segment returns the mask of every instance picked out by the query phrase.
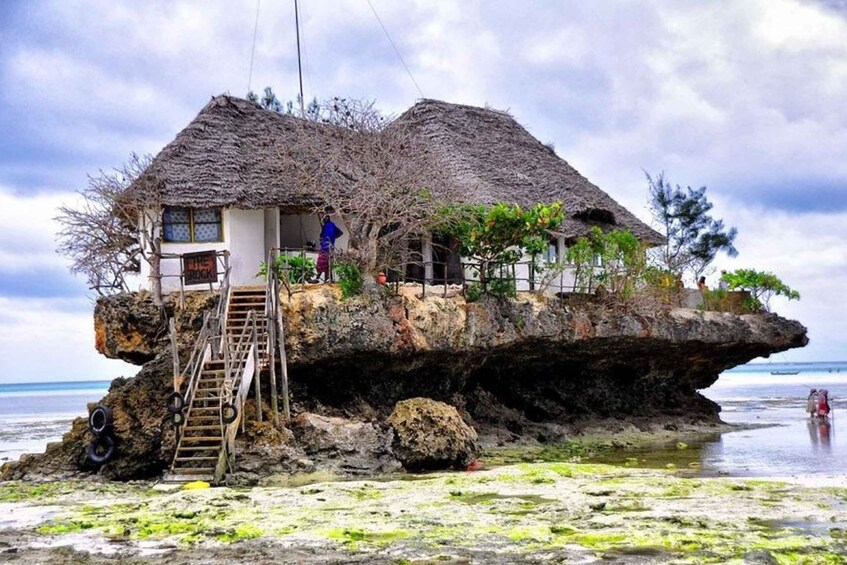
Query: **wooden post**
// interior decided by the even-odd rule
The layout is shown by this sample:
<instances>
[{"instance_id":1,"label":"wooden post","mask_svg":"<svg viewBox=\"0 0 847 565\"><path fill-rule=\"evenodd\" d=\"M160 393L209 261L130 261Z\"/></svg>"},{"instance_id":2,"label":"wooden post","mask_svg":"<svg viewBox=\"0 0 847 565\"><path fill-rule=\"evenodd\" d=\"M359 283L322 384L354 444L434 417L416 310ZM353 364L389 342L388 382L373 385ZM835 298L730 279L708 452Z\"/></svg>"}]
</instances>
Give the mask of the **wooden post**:
<instances>
[{"instance_id":1,"label":"wooden post","mask_svg":"<svg viewBox=\"0 0 847 565\"><path fill-rule=\"evenodd\" d=\"M282 375L283 414L286 424L290 419L289 391L288 386L287 359L284 338L284 329L281 308L277 308L277 328L278 326L277 337L279 346Z\"/></svg>"},{"instance_id":2,"label":"wooden post","mask_svg":"<svg viewBox=\"0 0 847 565\"><path fill-rule=\"evenodd\" d=\"M275 360L275 351L276 345L275 340L274 315L277 309L278 292L276 284L270 284L272 295L271 300L271 311L266 314L267 345L269 358L272 420L274 426L278 425L279 421Z\"/></svg>"},{"instance_id":3,"label":"wooden post","mask_svg":"<svg viewBox=\"0 0 847 565\"><path fill-rule=\"evenodd\" d=\"M260 373L259 358L257 336L257 326L256 317L254 311L253 322L253 329L252 333L253 337L254 373L254 380L257 414L257 420L262 423L263 419L261 396Z\"/></svg>"},{"instance_id":4,"label":"wooden post","mask_svg":"<svg viewBox=\"0 0 847 565\"><path fill-rule=\"evenodd\" d=\"M180 386L180 366L175 323L174 317L169 319L169 331L172 350L173 362L173 376L174 392L179 392Z\"/></svg>"}]
</instances>

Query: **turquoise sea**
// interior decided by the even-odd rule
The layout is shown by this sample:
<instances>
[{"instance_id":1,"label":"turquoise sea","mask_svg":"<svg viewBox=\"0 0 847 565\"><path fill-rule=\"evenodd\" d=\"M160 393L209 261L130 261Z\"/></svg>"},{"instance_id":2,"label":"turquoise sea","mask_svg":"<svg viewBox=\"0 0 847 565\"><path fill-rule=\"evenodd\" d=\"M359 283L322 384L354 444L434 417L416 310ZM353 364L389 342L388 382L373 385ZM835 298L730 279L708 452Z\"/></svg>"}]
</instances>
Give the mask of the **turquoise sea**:
<instances>
[{"instance_id":1,"label":"turquoise sea","mask_svg":"<svg viewBox=\"0 0 847 565\"><path fill-rule=\"evenodd\" d=\"M43 451L47 443L59 440L64 433L69 430L73 418L87 415L87 405L102 398L108 390L110 381L76 381L70 382L19 383L0 384L0 462L17 459L22 453Z\"/></svg>"},{"instance_id":2,"label":"turquoise sea","mask_svg":"<svg viewBox=\"0 0 847 565\"><path fill-rule=\"evenodd\" d=\"M742 430L713 436L693 446L684 456L696 458L703 473L743 476L806 475L847 475L847 436L843 439L839 436L847 431L847 362L827 363L753 364L737 367L722 374L715 384L701 392L722 406L721 418L730 423L768 425L762 428ZM13 384L0 384L0 462L17 459L24 452L41 452L48 442L58 441L68 429L73 418L87 415L87 404L100 400L108 389L108 381L85 381ZM809 419L804 412L809 387L829 389L833 407L833 417L823 422ZM647 465L654 456L658 465L667 461L667 452L656 450L642 455Z\"/></svg>"}]
</instances>

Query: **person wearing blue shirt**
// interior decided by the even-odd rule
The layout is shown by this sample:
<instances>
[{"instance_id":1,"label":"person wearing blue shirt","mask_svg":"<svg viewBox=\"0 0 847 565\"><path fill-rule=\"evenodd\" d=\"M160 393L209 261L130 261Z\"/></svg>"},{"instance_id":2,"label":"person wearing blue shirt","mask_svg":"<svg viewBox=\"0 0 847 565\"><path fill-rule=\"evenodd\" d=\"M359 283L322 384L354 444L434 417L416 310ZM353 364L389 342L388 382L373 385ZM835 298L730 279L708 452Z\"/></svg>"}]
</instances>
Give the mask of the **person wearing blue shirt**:
<instances>
[{"instance_id":1,"label":"person wearing blue shirt","mask_svg":"<svg viewBox=\"0 0 847 565\"><path fill-rule=\"evenodd\" d=\"M320 281L321 275L324 274L324 282L329 282L332 280L330 260L331 253L334 249L337 238L341 237L343 233L331 220L329 216L325 215L322 219L322 227L320 235L320 250L317 261L318 281Z\"/></svg>"}]
</instances>

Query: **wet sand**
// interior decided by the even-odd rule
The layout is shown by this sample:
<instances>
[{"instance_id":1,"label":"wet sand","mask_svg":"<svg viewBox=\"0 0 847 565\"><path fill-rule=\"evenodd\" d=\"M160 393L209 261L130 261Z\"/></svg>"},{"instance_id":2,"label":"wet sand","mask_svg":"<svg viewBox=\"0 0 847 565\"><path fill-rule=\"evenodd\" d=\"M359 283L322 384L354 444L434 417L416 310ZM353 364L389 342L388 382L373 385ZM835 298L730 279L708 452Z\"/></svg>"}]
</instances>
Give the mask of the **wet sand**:
<instances>
[{"instance_id":1,"label":"wet sand","mask_svg":"<svg viewBox=\"0 0 847 565\"><path fill-rule=\"evenodd\" d=\"M316 563L333 562L403 563L430 561L497 563L566 561L571 562L714 562L843 563L847 548L847 482L837 479L778 477L767 478L687 478L678 468L654 469L569 462L513 463L475 472L436 473L375 481L319 482L290 487L224 488L194 490L153 488L153 484L55 483L0 483L0 560L31 562L159 562L166 563L255 561Z\"/></svg>"}]
</instances>

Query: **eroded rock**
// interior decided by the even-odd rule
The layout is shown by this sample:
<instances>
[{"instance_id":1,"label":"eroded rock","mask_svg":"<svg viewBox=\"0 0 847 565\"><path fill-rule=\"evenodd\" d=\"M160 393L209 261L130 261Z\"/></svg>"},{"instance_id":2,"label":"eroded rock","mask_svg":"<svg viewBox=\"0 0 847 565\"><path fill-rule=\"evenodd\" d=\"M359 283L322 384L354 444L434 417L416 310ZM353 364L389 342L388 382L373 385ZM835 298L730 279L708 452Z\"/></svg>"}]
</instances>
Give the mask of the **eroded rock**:
<instances>
[{"instance_id":1,"label":"eroded rock","mask_svg":"<svg viewBox=\"0 0 847 565\"><path fill-rule=\"evenodd\" d=\"M425 398L411 398L397 403L387 422L393 429L395 436L393 451L405 469L412 471L444 469L463 469L475 458L479 451L478 438L476 431L465 423L455 408L444 403Z\"/></svg>"},{"instance_id":2,"label":"eroded rock","mask_svg":"<svg viewBox=\"0 0 847 565\"><path fill-rule=\"evenodd\" d=\"M394 471L399 469L399 463L392 453L391 446L393 437L390 429L379 427L369 422L353 421L343 418L324 416L306 412L298 415L292 422L292 427L299 444L309 458L316 461L324 469L345 474L357 474Z\"/></svg>"}]
</instances>

